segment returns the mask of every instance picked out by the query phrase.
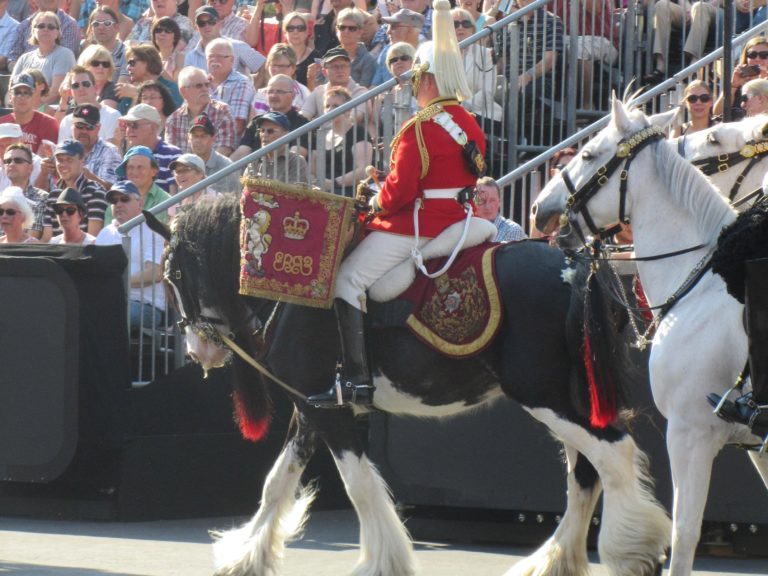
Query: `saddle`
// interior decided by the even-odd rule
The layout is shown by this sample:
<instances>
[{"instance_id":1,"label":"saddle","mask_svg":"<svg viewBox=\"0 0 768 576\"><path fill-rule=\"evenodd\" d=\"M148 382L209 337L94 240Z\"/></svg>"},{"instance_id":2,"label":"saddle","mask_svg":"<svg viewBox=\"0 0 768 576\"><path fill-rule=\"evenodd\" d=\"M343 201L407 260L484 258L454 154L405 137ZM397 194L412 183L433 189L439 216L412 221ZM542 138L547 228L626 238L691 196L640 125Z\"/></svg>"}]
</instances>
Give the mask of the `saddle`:
<instances>
[{"instance_id":1,"label":"saddle","mask_svg":"<svg viewBox=\"0 0 768 576\"><path fill-rule=\"evenodd\" d=\"M502 301L495 276L494 252L503 245L490 242L496 235L495 225L485 220L474 217L464 248L447 272L434 279L418 274L413 261L408 260L398 265L376 282L369 290L369 296L374 302L370 308L372 327L405 326L424 343L440 353L449 357L462 358L480 353L492 342L500 326L503 315ZM441 268L461 235L463 223L453 225L422 248L428 272L433 273Z\"/></svg>"}]
</instances>

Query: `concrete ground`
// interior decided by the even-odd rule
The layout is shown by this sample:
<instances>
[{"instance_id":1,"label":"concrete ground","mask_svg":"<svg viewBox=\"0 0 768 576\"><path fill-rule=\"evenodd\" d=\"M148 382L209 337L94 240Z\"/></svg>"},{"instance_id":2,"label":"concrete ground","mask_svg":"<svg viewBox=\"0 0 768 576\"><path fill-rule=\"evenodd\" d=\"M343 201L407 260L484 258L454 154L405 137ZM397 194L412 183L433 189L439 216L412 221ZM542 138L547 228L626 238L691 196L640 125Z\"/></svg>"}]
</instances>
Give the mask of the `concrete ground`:
<instances>
[{"instance_id":1,"label":"concrete ground","mask_svg":"<svg viewBox=\"0 0 768 576\"><path fill-rule=\"evenodd\" d=\"M21 576L211 576L212 570L209 530L231 528L245 519L203 519L136 523L67 521L9 518L0 518L0 575ZM304 538L289 547L282 575L287 576L337 576L349 573L357 558L357 522L351 510L314 512ZM416 542L416 555L422 576L500 576L522 557L533 550L502 546L459 545L431 542ZM751 574L768 575L768 559L699 558L694 574L712 576L731 576ZM594 562L593 576L606 576L607 572Z\"/></svg>"}]
</instances>

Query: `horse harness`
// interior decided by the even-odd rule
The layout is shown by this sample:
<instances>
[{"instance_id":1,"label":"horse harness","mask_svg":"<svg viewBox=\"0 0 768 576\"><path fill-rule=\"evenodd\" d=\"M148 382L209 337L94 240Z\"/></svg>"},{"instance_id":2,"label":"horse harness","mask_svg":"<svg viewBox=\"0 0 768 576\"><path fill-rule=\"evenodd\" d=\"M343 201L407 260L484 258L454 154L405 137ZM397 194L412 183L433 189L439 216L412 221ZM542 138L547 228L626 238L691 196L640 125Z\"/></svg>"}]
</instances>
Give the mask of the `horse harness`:
<instances>
[{"instance_id":1,"label":"horse harness","mask_svg":"<svg viewBox=\"0 0 768 576\"><path fill-rule=\"evenodd\" d=\"M758 142L754 140L750 140L738 152L726 153L700 159L690 162L695 166L705 175L710 176L714 174L726 172L731 168L743 162L748 162L741 173L736 179L728 194L728 198L732 203L736 196L743 182L751 171L768 153L768 141L764 141Z\"/></svg>"}]
</instances>

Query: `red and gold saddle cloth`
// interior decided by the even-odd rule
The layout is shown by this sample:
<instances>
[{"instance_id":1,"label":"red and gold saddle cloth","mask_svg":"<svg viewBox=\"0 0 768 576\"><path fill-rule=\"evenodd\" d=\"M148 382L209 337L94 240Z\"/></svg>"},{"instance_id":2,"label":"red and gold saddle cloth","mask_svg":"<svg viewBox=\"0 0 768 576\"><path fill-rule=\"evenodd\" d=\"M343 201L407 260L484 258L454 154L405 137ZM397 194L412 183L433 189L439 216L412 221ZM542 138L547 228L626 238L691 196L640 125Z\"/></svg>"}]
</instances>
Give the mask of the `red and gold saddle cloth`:
<instances>
[{"instance_id":1,"label":"red and gold saddle cloth","mask_svg":"<svg viewBox=\"0 0 768 576\"><path fill-rule=\"evenodd\" d=\"M485 243L462 251L446 273L433 280L419 274L411 286L398 297L414 304L414 310L406 321L407 326L421 341L448 356L460 358L477 354L490 345L499 329L503 316L503 304L495 276L495 251L502 245ZM445 264L446 258L429 260L426 265L430 273L440 269Z\"/></svg>"}]
</instances>

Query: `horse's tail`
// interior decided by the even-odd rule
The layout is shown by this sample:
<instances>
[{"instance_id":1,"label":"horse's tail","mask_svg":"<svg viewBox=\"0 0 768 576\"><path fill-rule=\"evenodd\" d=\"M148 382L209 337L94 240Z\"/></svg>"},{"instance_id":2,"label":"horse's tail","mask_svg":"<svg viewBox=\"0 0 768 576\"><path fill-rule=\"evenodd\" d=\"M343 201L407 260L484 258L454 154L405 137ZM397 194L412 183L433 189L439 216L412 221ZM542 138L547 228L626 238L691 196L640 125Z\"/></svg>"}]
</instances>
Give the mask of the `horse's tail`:
<instances>
[{"instance_id":1,"label":"horse's tail","mask_svg":"<svg viewBox=\"0 0 768 576\"><path fill-rule=\"evenodd\" d=\"M630 382L634 381L634 365L629 357L626 338L620 333L627 322L627 311L610 294L620 294L619 278L607 263L597 267L587 263L581 263L573 287L569 317L572 351L583 367L578 379L579 386L589 388L590 424L596 428L605 428L616 421L620 409L626 404Z\"/></svg>"},{"instance_id":2,"label":"horse's tail","mask_svg":"<svg viewBox=\"0 0 768 576\"><path fill-rule=\"evenodd\" d=\"M233 389L234 419L243 437L248 440L255 442L262 440L268 432L272 416L273 407L267 384L261 374L257 372L246 362L236 354L233 361ZM239 336L234 342L252 357L256 357L256 346L252 339Z\"/></svg>"}]
</instances>

